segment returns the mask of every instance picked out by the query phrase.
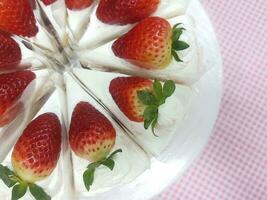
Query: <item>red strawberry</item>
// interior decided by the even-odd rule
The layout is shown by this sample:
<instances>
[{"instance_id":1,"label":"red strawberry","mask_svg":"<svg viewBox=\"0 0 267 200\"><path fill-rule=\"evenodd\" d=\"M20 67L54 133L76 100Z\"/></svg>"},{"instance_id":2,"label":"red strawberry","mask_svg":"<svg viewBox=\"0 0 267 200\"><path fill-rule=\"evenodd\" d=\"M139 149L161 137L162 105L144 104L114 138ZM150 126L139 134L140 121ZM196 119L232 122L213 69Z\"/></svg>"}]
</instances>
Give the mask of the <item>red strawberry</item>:
<instances>
[{"instance_id":1,"label":"red strawberry","mask_svg":"<svg viewBox=\"0 0 267 200\"><path fill-rule=\"evenodd\" d=\"M18 44L7 34L0 31L0 69L3 68L11 68L15 67L20 63L21 57L22 57L20 48Z\"/></svg>"},{"instance_id":2,"label":"red strawberry","mask_svg":"<svg viewBox=\"0 0 267 200\"><path fill-rule=\"evenodd\" d=\"M129 120L137 122L144 122L144 128L148 129L151 124L153 134L156 136L154 129L157 123L159 111L160 106L165 103L166 99L174 93L175 89L175 85L173 81L166 81L163 86L160 82L156 80L152 83L152 81L148 79L137 77L119 77L112 80L109 87L109 91L115 102L123 113L127 116Z\"/></svg>"},{"instance_id":3,"label":"red strawberry","mask_svg":"<svg viewBox=\"0 0 267 200\"><path fill-rule=\"evenodd\" d=\"M110 94L111 94L114 100L123 113L132 121L139 122L143 122L144 120L143 114L145 109L145 105L139 100L138 96L138 92L143 90L152 91L153 86L153 82L151 80L143 78L137 77L119 77L112 80L109 87Z\"/></svg>"},{"instance_id":4,"label":"red strawberry","mask_svg":"<svg viewBox=\"0 0 267 200\"><path fill-rule=\"evenodd\" d=\"M36 35L38 31L38 27L36 26L36 22L34 16L33 11L30 4L29 4L28 0L0 0L0 29L18 35L31 37Z\"/></svg>"},{"instance_id":5,"label":"red strawberry","mask_svg":"<svg viewBox=\"0 0 267 200\"><path fill-rule=\"evenodd\" d=\"M109 153L113 147L115 143L116 132L109 120L101 113L88 103L84 102L79 102L81 103L77 104L73 112L71 122L69 134L69 138L70 144L72 149L78 156L93 162L98 161L106 157Z\"/></svg>"},{"instance_id":6,"label":"red strawberry","mask_svg":"<svg viewBox=\"0 0 267 200\"><path fill-rule=\"evenodd\" d=\"M112 49L115 55L132 63L142 68L149 69L163 69L169 65L173 56L177 61L181 61L176 51L184 50L190 46L179 39L184 29L177 27L181 24L174 25L173 30L167 20L157 17L150 17L143 20L127 33L116 40L113 44Z\"/></svg>"},{"instance_id":7,"label":"red strawberry","mask_svg":"<svg viewBox=\"0 0 267 200\"><path fill-rule=\"evenodd\" d=\"M46 113L39 116L35 119L28 125L19 139L16 144L12 153L12 163L15 173L23 180L30 183L33 183L39 180L41 180L50 175L56 166L60 155L61 147L61 127L60 122L58 118L55 114L51 113Z\"/></svg>"},{"instance_id":8,"label":"red strawberry","mask_svg":"<svg viewBox=\"0 0 267 200\"><path fill-rule=\"evenodd\" d=\"M6 74L1 74L0 77L0 117L3 118L10 112L9 110L13 105L21 96L26 87L28 86L31 81L35 79L35 77L36 77L34 73L30 71L17 71L19 72L15 72Z\"/></svg>"},{"instance_id":9,"label":"red strawberry","mask_svg":"<svg viewBox=\"0 0 267 200\"><path fill-rule=\"evenodd\" d=\"M115 164L112 158L116 153L121 152L121 150L117 150L108 156L114 146L116 137L116 132L111 123L107 118L90 104L86 102L81 102L76 105L72 115L69 133L69 139L70 145L75 154L80 157L92 162L84 173L84 183L88 191L93 182L95 169L101 165L105 165L112 170Z\"/></svg>"},{"instance_id":10,"label":"red strawberry","mask_svg":"<svg viewBox=\"0 0 267 200\"><path fill-rule=\"evenodd\" d=\"M61 147L61 125L59 120L57 116L53 113L45 113L40 115L29 124L23 132L21 136L18 140L14 147L11 158L12 164L14 171L11 170L7 167L0 165L0 171L1 175L0 178L9 188L13 187L12 191L12 195L11 199L19 199L24 196L28 188L36 200L44 199L47 200L51 200L51 197L45 193L45 192L42 188L35 184L36 181L42 180L47 177L52 173L56 166L60 155Z\"/></svg>"},{"instance_id":11,"label":"red strawberry","mask_svg":"<svg viewBox=\"0 0 267 200\"><path fill-rule=\"evenodd\" d=\"M128 24L135 23L149 16L154 12L155 12L157 8L160 1L158 0L101 0L98 7L96 12L98 19L104 23L111 24L115 24L124 25Z\"/></svg>"},{"instance_id":12,"label":"red strawberry","mask_svg":"<svg viewBox=\"0 0 267 200\"><path fill-rule=\"evenodd\" d=\"M67 8L69 8L71 10L81 10L87 8L91 6L93 2L93 0L65 0L65 1Z\"/></svg>"},{"instance_id":13,"label":"red strawberry","mask_svg":"<svg viewBox=\"0 0 267 200\"><path fill-rule=\"evenodd\" d=\"M42 0L42 1L45 5L49 5L57 1L58 0Z\"/></svg>"}]
</instances>

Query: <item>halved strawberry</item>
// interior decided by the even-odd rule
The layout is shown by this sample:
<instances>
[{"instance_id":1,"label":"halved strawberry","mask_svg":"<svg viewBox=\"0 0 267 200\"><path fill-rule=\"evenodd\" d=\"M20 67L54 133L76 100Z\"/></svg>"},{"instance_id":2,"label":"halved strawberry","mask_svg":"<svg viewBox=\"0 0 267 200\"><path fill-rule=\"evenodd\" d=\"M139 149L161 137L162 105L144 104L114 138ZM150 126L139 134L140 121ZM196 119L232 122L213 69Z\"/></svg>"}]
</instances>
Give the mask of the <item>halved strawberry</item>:
<instances>
[{"instance_id":1,"label":"halved strawberry","mask_svg":"<svg viewBox=\"0 0 267 200\"><path fill-rule=\"evenodd\" d=\"M81 10L87 8L91 6L93 2L93 0L65 0L65 3L68 9L73 10Z\"/></svg>"},{"instance_id":2,"label":"halved strawberry","mask_svg":"<svg viewBox=\"0 0 267 200\"><path fill-rule=\"evenodd\" d=\"M128 24L135 23L145 18L150 16L153 12L155 12L160 2L159 0L101 0L97 9L96 16L97 14L98 19L104 23L111 24L115 24L124 25Z\"/></svg>"},{"instance_id":3,"label":"halved strawberry","mask_svg":"<svg viewBox=\"0 0 267 200\"><path fill-rule=\"evenodd\" d=\"M11 38L8 34L0 31L0 69L8 69L16 67L20 62L22 57L20 48L16 41Z\"/></svg>"},{"instance_id":4,"label":"halved strawberry","mask_svg":"<svg viewBox=\"0 0 267 200\"><path fill-rule=\"evenodd\" d=\"M157 17L150 17L143 20L127 33L115 41L112 46L112 50L116 56L126 60L142 68L149 69L162 69L167 67L170 63L173 56L177 62L182 62L177 53L177 52L185 49L190 46L186 43L179 40L184 28L178 27L181 24L177 24L172 29L171 26L167 20Z\"/></svg>"},{"instance_id":5,"label":"halved strawberry","mask_svg":"<svg viewBox=\"0 0 267 200\"><path fill-rule=\"evenodd\" d=\"M16 102L21 96L26 87L30 84L31 81L35 79L36 75L33 72L29 71L17 71L19 72L15 72L6 74L0 74L0 118L5 118L7 114L8 115L10 114L10 110L9 110ZM2 125L6 125L3 122Z\"/></svg>"},{"instance_id":6,"label":"halved strawberry","mask_svg":"<svg viewBox=\"0 0 267 200\"><path fill-rule=\"evenodd\" d=\"M42 1L45 5L49 5L57 1L58 0L42 0Z\"/></svg>"},{"instance_id":7,"label":"halved strawberry","mask_svg":"<svg viewBox=\"0 0 267 200\"><path fill-rule=\"evenodd\" d=\"M56 166L60 155L61 147L61 127L60 122L57 116L53 113L45 113L40 115L31 122L26 128L19 139L14 147L12 154L12 164L14 172L10 170L6 167L0 165L0 172L2 172L2 176L0 176L4 182L8 187L13 187L12 194L12 199L18 199L22 197L26 192L29 186L30 191L36 200L43 199L52 199L44 191L44 190L35 184L33 184L37 181L42 180L47 177L52 173Z\"/></svg>"},{"instance_id":8,"label":"halved strawberry","mask_svg":"<svg viewBox=\"0 0 267 200\"><path fill-rule=\"evenodd\" d=\"M114 152L109 156L108 156L114 146L116 137L116 132L111 123L106 117L90 104L86 102L81 102L76 105L72 114L71 122L69 132L69 140L71 148L77 156L92 162L92 163L88 165L87 169L84 173L84 181L85 187L89 190L93 182L93 180L95 169L101 165L105 165L112 170L115 164L112 158L116 153L121 152L121 149Z\"/></svg>"},{"instance_id":9,"label":"halved strawberry","mask_svg":"<svg viewBox=\"0 0 267 200\"><path fill-rule=\"evenodd\" d=\"M36 35L38 31L38 27L36 25L36 20L35 20L32 8L28 1L29 0L0 0L0 29L15 34L23 36L31 37Z\"/></svg>"},{"instance_id":10,"label":"halved strawberry","mask_svg":"<svg viewBox=\"0 0 267 200\"><path fill-rule=\"evenodd\" d=\"M126 115L129 120L137 122L144 122L144 128L148 129L150 125L154 134L154 128L156 124L158 119L159 107L165 103L166 99L174 93L175 89L175 85L173 81L166 81L163 86L158 80L154 81L154 84L151 80L139 77L119 77L112 80L109 87L110 94L121 111Z\"/></svg>"}]
</instances>

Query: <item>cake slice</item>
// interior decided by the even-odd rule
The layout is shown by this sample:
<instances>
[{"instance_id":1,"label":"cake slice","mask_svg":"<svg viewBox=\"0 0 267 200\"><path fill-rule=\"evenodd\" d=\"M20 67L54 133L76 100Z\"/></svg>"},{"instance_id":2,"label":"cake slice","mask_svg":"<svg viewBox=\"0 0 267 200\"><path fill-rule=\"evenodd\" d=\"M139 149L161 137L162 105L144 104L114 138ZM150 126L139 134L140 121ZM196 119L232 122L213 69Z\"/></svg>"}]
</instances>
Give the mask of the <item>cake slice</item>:
<instances>
[{"instance_id":1,"label":"cake slice","mask_svg":"<svg viewBox=\"0 0 267 200\"><path fill-rule=\"evenodd\" d=\"M67 92L68 117L70 126L69 139L72 146L72 151L73 173L75 190L83 197L94 195L94 194L106 192L125 184L131 182L149 168L150 164L150 159L144 151L132 140L126 135L122 128L118 126L99 104L86 93L70 74L66 74L65 77ZM107 159L109 163L115 163L110 165L106 164L97 165L92 169L88 164L94 165L98 161L103 160L103 157L110 158L110 153L115 151L119 150L111 159ZM92 132L97 132L99 135L95 137L91 136ZM92 176L90 176L90 170L93 170L94 177L92 182ZM83 175L88 166L88 169L85 175L86 178L84 183ZM95 120L92 116L96 116Z\"/></svg>"},{"instance_id":2,"label":"cake slice","mask_svg":"<svg viewBox=\"0 0 267 200\"><path fill-rule=\"evenodd\" d=\"M175 18L170 19L167 21L161 18L155 17L151 17L144 20L137 25L130 31L116 40L110 42L91 51L87 50L80 51L78 55L83 64L91 68L120 72L132 75L136 75L153 79L166 80L170 79L178 83L182 83L193 84L202 75L204 70L201 65L201 51L198 45L194 30L194 24L191 18L186 16L180 16ZM175 33L178 35L175 42L169 40L174 37ZM156 35L158 31L163 33L161 36ZM173 33L169 33L171 28L173 26ZM178 43L178 46L173 46Z\"/></svg>"},{"instance_id":3,"label":"cake slice","mask_svg":"<svg viewBox=\"0 0 267 200\"><path fill-rule=\"evenodd\" d=\"M130 136L138 142L145 150L154 155L157 155L164 150L179 127L179 123L183 122L184 115L190 103L191 95L192 91L189 87L176 84L174 93L172 87L169 92L174 94L164 96L171 96L164 99L159 107L157 106L158 111L157 120L152 120L150 125L148 121L149 126L145 128L143 110L148 107L143 105L140 100L136 100L137 91L151 91L154 84L152 80L136 77L132 77L114 73L100 72L81 69L75 69L74 73L89 90L96 95L96 96L131 132ZM159 104L147 103L153 107L154 107ZM149 115L155 116L152 110ZM153 124L154 126L154 132L153 129ZM149 116L147 120L149 121Z\"/></svg>"},{"instance_id":4,"label":"cake slice","mask_svg":"<svg viewBox=\"0 0 267 200\"><path fill-rule=\"evenodd\" d=\"M57 88L42 108L24 130L20 137L17 141L15 146L8 154L0 167L2 171L6 167L14 172L21 180L25 181L24 185L28 183L28 188L22 199L28 200L33 199L48 199L48 195L53 199L67 199L71 200L74 198L71 186L71 173L70 154L66 137L66 133L64 129L63 120L64 98L60 95L64 95L60 88ZM11 198L11 192L1 180L0 185L0 198L4 200ZM21 194L17 189L12 189L17 191L17 195ZM21 183L20 188L23 192L23 187Z\"/></svg>"},{"instance_id":5,"label":"cake slice","mask_svg":"<svg viewBox=\"0 0 267 200\"><path fill-rule=\"evenodd\" d=\"M99 46L104 43L109 41L117 37L125 32L131 28L137 22L151 15L158 16L165 18L171 18L180 15L184 13L190 1L182 0L158 0L140 1L142 0L132 2L128 0L123 2L119 1L113 2L115 1L106 0L100 2L98 6L95 7L92 13L90 23L88 27L83 36L79 42L76 48L79 49L91 49ZM129 8L125 9L124 5L129 5ZM118 17L118 20L113 20ZM134 6L131 6L133 2Z\"/></svg>"}]
</instances>

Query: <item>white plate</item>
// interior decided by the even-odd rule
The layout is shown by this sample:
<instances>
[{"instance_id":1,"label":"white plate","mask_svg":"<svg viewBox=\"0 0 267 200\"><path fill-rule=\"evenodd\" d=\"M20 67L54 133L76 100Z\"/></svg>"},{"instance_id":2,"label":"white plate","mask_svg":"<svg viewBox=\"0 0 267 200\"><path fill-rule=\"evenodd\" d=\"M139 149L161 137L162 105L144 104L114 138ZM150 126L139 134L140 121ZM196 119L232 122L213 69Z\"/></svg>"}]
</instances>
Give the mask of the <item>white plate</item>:
<instances>
[{"instance_id":1,"label":"white plate","mask_svg":"<svg viewBox=\"0 0 267 200\"><path fill-rule=\"evenodd\" d=\"M160 193L167 187L183 175L185 171L199 155L210 137L219 109L220 101L222 94L222 81L223 77L222 72L222 63L218 45L215 34L209 19L200 3L196 0L191 1L187 14L191 15L196 21L197 30L201 45L203 49L203 54L204 66L209 66L207 73L193 86L194 94L191 107L185 120L182 126L180 127L171 143L165 151L157 158L152 160L151 169L148 170L134 181L133 182L122 187L115 188L110 191L88 198L86 200L104 200L108 199L121 200L142 200L149 199ZM138 160L135 162L143 162Z\"/></svg>"}]
</instances>

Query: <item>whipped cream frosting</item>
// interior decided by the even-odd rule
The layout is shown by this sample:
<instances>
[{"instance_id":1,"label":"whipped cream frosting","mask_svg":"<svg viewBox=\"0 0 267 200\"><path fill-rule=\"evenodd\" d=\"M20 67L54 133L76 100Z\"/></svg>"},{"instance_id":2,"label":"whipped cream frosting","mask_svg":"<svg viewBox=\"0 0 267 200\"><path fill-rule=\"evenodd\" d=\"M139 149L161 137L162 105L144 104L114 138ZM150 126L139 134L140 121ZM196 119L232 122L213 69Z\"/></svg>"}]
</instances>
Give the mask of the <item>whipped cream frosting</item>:
<instances>
[{"instance_id":1,"label":"whipped cream frosting","mask_svg":"<svg viewBox=\"0 0 267 200\"><path fill-rule=\"evenodd\" d=\"M73 10L67 9L68 21L68 26L70 30L70 34L69 35L73 41L73 43L74 43L80 40L81 36L83 35L87 28L91 20L90 19L92 13L95 6L96 6L96 2L94 2L90 7L80 10Z\"/></svg>"},{"instance_id":2,"label":"whipped cream frosting","mask_svg":"<svg viewBox=\"0 0 267 200\"><path fill-rule=\"evenodd\" d=\"M73 195L71 178L71 167L69 154L69 150L66 138L62 137L62 144L60 157L58 163L56 167L50 176L41 181L36 182L36 184L43 188L53 199L60 200L64 199L69 200L73 200ZM53 93L45 104L41 109L36 115L35 117L47 112L51 112L57 115L61 122L63 121L62 117L63 115L62 110L65 103L61 101L64 99L59 96L63 95L63 91L58 87ZM10 199L11 194L11 190L8 189L6 185L5 186L1 180L0 185L0 196L1 200ZM13 148L12 148L2 163L3 165L7 166L12 170L11 157ZM33 196L28 191L25 196L21 200L34 200ZM19 136L23 132L22 127L17 134L17 140Z\"/></svg>"},{"instance_id":3,"label":"whipped cream frosting","mask_svg":"<svg viewBox=\"0 0 267 200\"><path fill-rule=\"evenodd\" d=\"M77 103L84 101L88 102L92 105L108 118L111 122L116 131L116 138L114 150L121 148L123 152L118 154L114 158L115 166L112 172L107 168L102 166L96 169L94 182L89 192L88 193L84 185L82 176L85 170L89 163L89 161L80 158L76 156L73 152L71 153L72 157L74 180L75 189L78 195L85 196L90 196L107 191L110 191L118 186L123 185L132 181L141 174L149 168L150 164L150 159L144 151L132 140L126 135L123 131L111 118L99 105L96 101L91 98L75 81L69 74L65 74L65 76L67 91L68 118L69 124L71 118L72 112ZM137 163L136 160L141 161Z\"/></svg>"},{"instance_id":4,"label":"whipped cream frosting","mask_svg":"<svg viewBox=\"0 0 267 200\"><path fill-rule=\"evenodd\" d=\"M183 62L177 62L173 59L169 65L165 69L153 70L149 70L143 69L132 64L118 57L116 57L112 51L112 45L115 40L110 42L91 51L89 50L81 50L78 54L79 58L83 63L85 65L92 68L99 69L113 70L127 74L145 76L151 78L156 78L164 80L169 79L173 80L179 83L192 83L199 78L202 73L203 69L200 68L199 62L201 54L198 47L196 38L194 30L194 24L193 20L189 17L185 16L180 16L168 20L172 26L178 23L182 23L186 31L182 34L181 39L189 44L190 48L178 53Z\"/></svg>"},{"instance_id":5,"label":"whipped cream frosting","mask_svg":"<svg viewBox=\"0 0 267 200\"><path fill-rule=\"evenodd\" d=\"M190 102L191 94L191 90L188 86L176 85L176 89L174 94L168 98L164 106L161 106L159 110L159 123L155 130L159 137L154 136L151 129L144 130L143 123L139 123L131 121L123 114L114 101L111 96L109 92L109 85L112 79L120 76L126 76L121 74L92 71L83 69L75 69L74 72L77 77L114 113L119 119L123 124L131 130L134 135L132 137L142 146L154 155L158 155L161 151L165 149L169 142L176 129L177 124L182 120L187 107Z\"/></svg>"}]
</instances>

